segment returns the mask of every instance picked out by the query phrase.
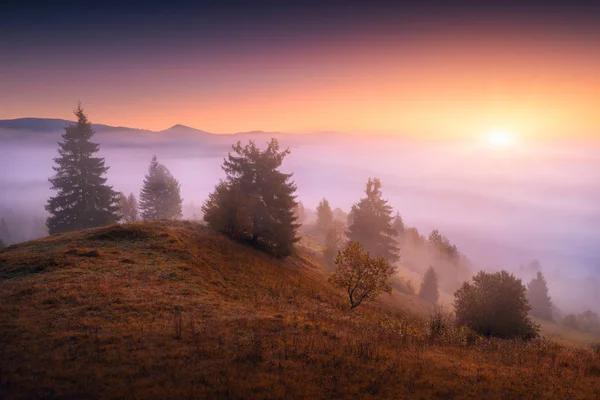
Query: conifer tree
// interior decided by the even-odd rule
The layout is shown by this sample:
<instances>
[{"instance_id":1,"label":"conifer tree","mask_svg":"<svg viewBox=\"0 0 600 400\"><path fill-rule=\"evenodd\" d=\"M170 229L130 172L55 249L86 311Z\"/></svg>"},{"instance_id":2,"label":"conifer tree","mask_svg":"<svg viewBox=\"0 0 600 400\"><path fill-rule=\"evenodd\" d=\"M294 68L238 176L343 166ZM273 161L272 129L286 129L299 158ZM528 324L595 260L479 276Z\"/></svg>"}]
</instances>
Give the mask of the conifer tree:
<instances>
[{"instance_id":1,"label":"conifer tree","mask_svg":"<svg viewBox=\"0 0 600 400\"><path fill-rule=\"evenodd\" d=\"M458 250L456 246L451 244L449 240L437 230L432 231L428 239L430 245L441 255L445 257L449 260L453 262L458 262L460 257Z\"/></svg>"},{"instance_id":2,"label":"conifer tree","mask_svg":"<svg viewBox=\"0 0 600 400\"><path fill-rule=\"evenodd\" d=\"M397 212L392 223L392 227L395 229L396 233L397 236L401 238L404 236L405 231L405 227L404 222L402 218L399 213L400 212Z\"/></svg>"},{"instance_id":3,"label":"conifer tree","mask_svg":"<svg viewBox=\"0 0 600 400\"><path fill-rule=\"evenodd\" d=\"M54 159L56 164L53 168L56 174L49 180L57 194L49 199L45 207L51 215L46 222L50 234L89 228L101 226L117 222L118 218L117 194L113 190L111 186L107 185L105 175L109 168L105 166L105 159L93 156L99 149L99 144L90 141L94 134L91 124L80 105L74 112L78 122L65 128L58 151L59 157Z\"/></svg>"},{"instance_id":4,"label":"conifer tree","mask_svg":"<svg viewBox=\"0 0 600 400\"><path fill-rule=\"evenodd\" d=\"M128 196L121 192L119 195L119 199L120 213L121 217L124 222L132 222L138 220L138 203L136 198L134 194L132 193Z\"/></svg>"},{"instance_id":5,"label":"conifer tree","mask_svg":"<svg viewBox=\"0 0 600 400\"><path fill-rule=\"evenodd\" d=\"M297 205L294 210L298 225L302 225L303 224L306 218L306 211L304 206L302 202L298 202Z\"/></svg>"},{"instance_id":6,"label":"conifer tree","mask_svg":"<svg viewBox=\"0 0 600 400\"><path fill-rule=\"evenodd\" d=\"M537 317L548 320L552 320L552 304L550 296L548 294L548 290L547 283L541 271L537 271L537 276L530 281L527 286L527 297L531 307L530 314Z\"/></svg>"},{"instance_id":7,"label":"conifer tree","mask_svg":"<svg viewBox=\"0 0 600 400\"><path fill-rule=\"evenodd\" d=\"M0 240L0 249L2 249L6 247L6 245L2 239L1 237Z\"/></svg>"},{"instance_id":8,"label":"conifer tree","mask_svg":"<svg viewBox=\"0 0 600 400\"><path fill-rule=\"evenodd\" d=\"M396 232L392 225L393 220L392 213L392 209L387 200L382 199L381 184L379 178L369 178L366 187L366 196L353 206L348 218L349 224L347 235L350 241L358 241L366 251L368 251L374 258L383 257L390 263L399 260L398 249L395 239Z\"/></svg>"},{"instance_id":9,"label":"conifer tree","mask_svg":"<svg viewBox=\"0 0 600 400\"><path fill-rule=\"evenodd\" d=\"M331 227L333 220L333 213L329 203L327 199L323 198L316 208L317 216L317 229L322 233L327 233Z\"/></svg>"},{"instance_id":10,"label":"conifer tree","mask_svg":"<svg viewBox=\"0 0 600 400\"><path fill-rule=\"evenodd\" d=\"M405 229L405 236L408 242L410 242L413 246L420 247L424 245L426 240L423 235L421 235L416 227L410 227Z\"/></svg>"},{"instance_id":11,"label":"conifer tree","mask_svg":"<svg viewBox=\"0 0 600 400\"><path fill-rule=\"evenodd\" d=\"M436 272L433 267L429 267L424 276L419 292L419 296L425 300L435 305L439 299L439 294L438 277Z\"/></svg>"},{"instance_id":12,"label":"conifer tree","mask_svg":"<svg viewBox=\"0 0 600 400\"><path fill-rule=\"evenodd\" d=\"M182 217L182 199L180 193L180 185L177 179L174 178L170 172L165 166L158 162L156 154L151 161L147 174L146 174L140 194L139 208L142 219L147 220L154 220L159 219L174 220Z\"/></svg>"},{"instance_id":13,"label":"conifer tree","mask_svg":"<svg viewBox=\"0 0 600 400\"><path fill-rule=\"evenodd\" d=\"M338 220L334 220L325 238L325 242L323 250L323 254L327 262L333 263L339 251L341 251L345 244L345 222Z\"/></svg>"},{"instance_id":14,"label":"conifer tree","mask_svg":"<svg viewBox=\"0 0 600 400\"><path fill-rule=\"evenodd\" d=\"M298 241L297 230L299 226L295 212L297 205L295 193L297 187L290 179L293 175L278 171L285 157L290 154L289 148L280 152L278 140L272 138L266 149L262 152L252 140L245 147L238 142L224 161L222 168L226 174L226 178L219 183L203 206L204 220L213 228L235 238L243 240L276 256L283 257L290 255L294 244Z\"/></svg>"},{"instance_id":15,"label":"conifer tree","mask_svg":"<svg viewBox=\"0 0 600 400\"><path fill-rule=\"evenodd\" d=\"M344 212L341 208L338 207L333 210L333 219L336 220L346 223L348 216L348 214Z\"/></svg>"}]
</instances>

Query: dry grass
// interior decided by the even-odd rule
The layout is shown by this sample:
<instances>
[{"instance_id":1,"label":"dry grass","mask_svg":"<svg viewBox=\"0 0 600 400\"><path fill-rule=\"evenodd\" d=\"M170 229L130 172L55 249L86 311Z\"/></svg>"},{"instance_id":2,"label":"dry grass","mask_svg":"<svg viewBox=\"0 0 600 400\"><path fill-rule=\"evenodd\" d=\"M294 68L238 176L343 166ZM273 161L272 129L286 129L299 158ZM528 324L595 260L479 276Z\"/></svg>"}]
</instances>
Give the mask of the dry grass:
<instances>
[{"instance_id":1,"label":"dry grass","mask_svg":"<svg viewBox=\"0 0 600 400\"><path fill-rule=\"evenodd\" d=\"M600 399L600 357L592 351L563 347L544 341L528 343L481 339L464 330L448 327L432 332L428 324L401 313L394 299L348 311L342 297L327 284L323 272L305 253L282 262L224 238L194 224L184 222L131 224L56 236L13 247L0 253L0 399L184 398L342 398L473 399Z\"/></svg>"}]
</instances>

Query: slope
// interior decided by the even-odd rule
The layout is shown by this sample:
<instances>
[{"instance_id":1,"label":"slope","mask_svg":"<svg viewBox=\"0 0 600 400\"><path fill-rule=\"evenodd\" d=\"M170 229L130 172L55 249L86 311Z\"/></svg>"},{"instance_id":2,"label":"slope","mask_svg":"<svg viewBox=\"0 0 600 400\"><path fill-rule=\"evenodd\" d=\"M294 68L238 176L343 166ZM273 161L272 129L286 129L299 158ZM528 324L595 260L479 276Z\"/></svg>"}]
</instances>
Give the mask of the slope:
<instances>
[{"instance_id":1,"label":"slope","mask_svg":"<svg viewBox=\"0 0 600 400\"><path fill-rule=\"evenodd\" d=\"M589 351L566 349L542 341L529 343L485 340L449 328L435 332L417 320L407 317L389 302L369 305L349 312L342 296L327 284L324 274L305 252L281 262L189 222L156 222L121 225L55 236L10 247L0 252L0 399L111 398L391 398L427 399L432 398L597 398L600 393L600 361Z\"/></svg>"}]
</instances>

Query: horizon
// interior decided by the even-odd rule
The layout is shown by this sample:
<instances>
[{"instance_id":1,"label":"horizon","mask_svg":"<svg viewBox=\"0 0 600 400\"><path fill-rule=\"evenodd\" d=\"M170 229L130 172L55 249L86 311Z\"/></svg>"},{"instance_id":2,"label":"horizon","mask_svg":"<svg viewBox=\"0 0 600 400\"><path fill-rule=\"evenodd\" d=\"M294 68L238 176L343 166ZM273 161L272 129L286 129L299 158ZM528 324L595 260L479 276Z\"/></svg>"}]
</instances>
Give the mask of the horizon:
<instances>
[{"instance_id":1,"label":"horizon","mask_svg":"<svg viewBox=\"0 0 600 400\"><path fill-rule=\"evenodd\" d=\"M93 10L85 21L69 18L78 11L59 3L51 8L39 5L32 10L14 3L1 17L0 34L11 39L0 43L0 53L10 55L0 59L0 75L6 77L0 107L0 119L13 119L28 116L68 119L75 100L80 99L94 120L103 124L159 131L178 124L219 134L255 130L282 132L316 132L327 131L393 135L430 140L474 140L496 129L508 130L523 140L578 140L599 138L600 118L595 108L600 101L600 53L597 47L600 30L593 17L600 16L600 6L533 4L473 7L448 5L440 8L378 4L366 7L357 3L293 4L278 6L271 2L258 3L253 9L234 2L237 7L228 10L227 4L199 5L183 14L177 6L148 7L147 13L130 21L136 10L133 6L118 9L110 2ZM86 49L86 58L73 65L69 57Z\"/></svg>"}]
</instances>

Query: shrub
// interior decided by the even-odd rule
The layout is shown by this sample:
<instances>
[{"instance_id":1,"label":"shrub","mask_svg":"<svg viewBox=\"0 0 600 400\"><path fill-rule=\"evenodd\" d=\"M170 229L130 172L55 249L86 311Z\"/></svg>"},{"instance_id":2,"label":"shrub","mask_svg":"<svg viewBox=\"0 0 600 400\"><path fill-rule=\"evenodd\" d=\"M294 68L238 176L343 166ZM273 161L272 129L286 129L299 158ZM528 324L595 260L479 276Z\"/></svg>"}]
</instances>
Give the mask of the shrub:
<instances>
[{"instance_id":1,"label":"shrub","mask_svg":"<svg viewBox=\"0 0 600 400\"><path fill-rule=\"evenodd\" d=\"M539 327L527 316L531 308L527 300L525 287L519 279L505 271L494 273L487 273L482 271L473 277L473 283L465 282L460 289L455 292L455 299L454 303L457 323L468 327L478 333L487 337L512 338L518 338L529 339L539 337Z\"/></svg>"}]
</instances>

